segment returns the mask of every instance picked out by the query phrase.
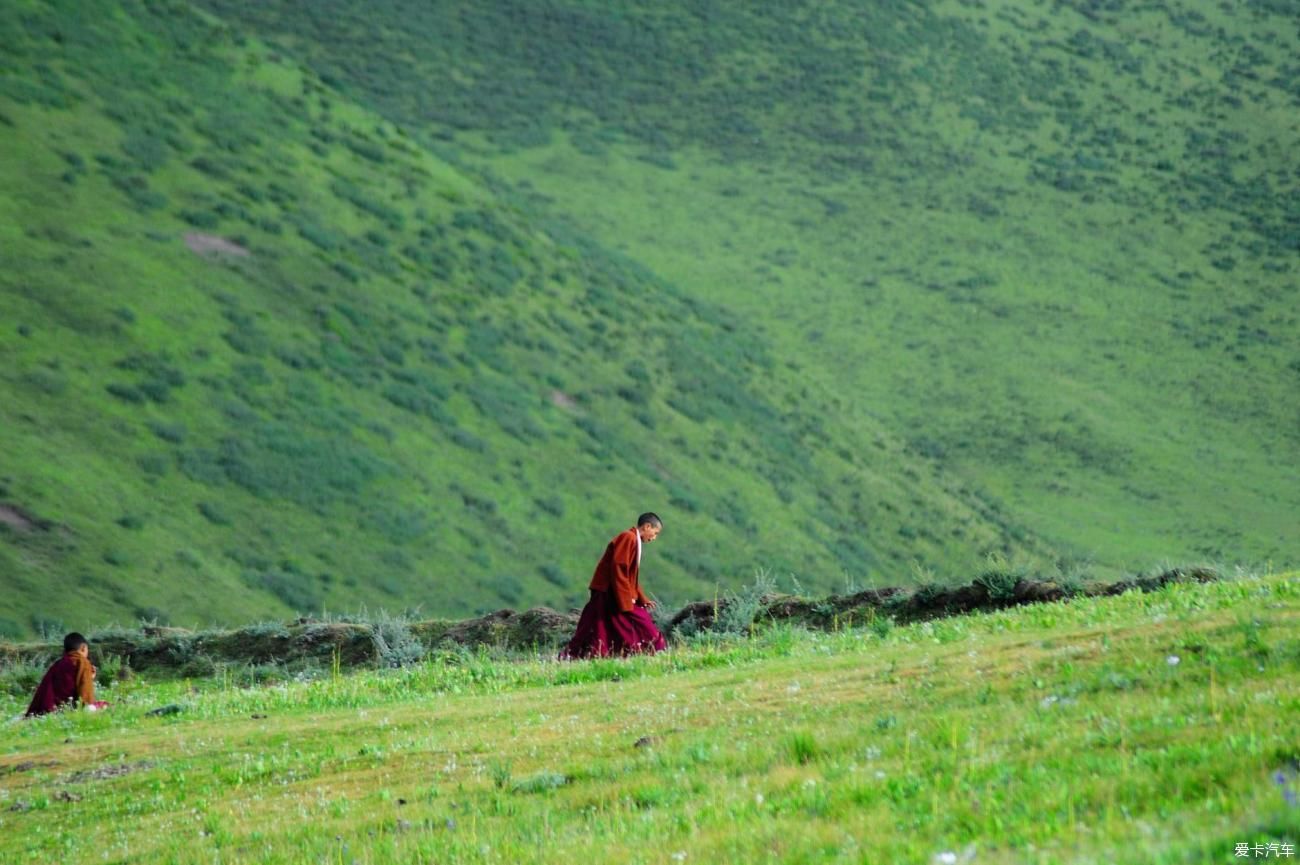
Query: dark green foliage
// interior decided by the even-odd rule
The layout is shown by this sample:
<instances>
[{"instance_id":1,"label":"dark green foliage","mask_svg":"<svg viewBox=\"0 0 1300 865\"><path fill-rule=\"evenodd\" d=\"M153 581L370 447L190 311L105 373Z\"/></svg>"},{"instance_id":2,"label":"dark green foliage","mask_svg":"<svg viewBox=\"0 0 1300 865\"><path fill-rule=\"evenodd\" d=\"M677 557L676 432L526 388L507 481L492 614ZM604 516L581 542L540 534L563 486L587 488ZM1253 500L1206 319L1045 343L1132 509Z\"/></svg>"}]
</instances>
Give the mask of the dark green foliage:
<instances>
[{"instance_id":1,"label":"dark green foliage","mask_svg":"<svg viewBox=\"0 0 1300 865\"><path fill-rule=\"evenodd\" d=\"M544 579L549 583L555 586L566 589L571 587L572 581L563 571L562 569L553 564L548 563L539 566L539 572Z\"/></svg>"},{"instance_id":2,"label":"dark green foliage","mask_svg":"<svg viewBox=\"0 0 1300 865\"><path fill-rule=\"evenodd\" d=\"M362 444L342 437L323 437L308 435L281 423L263 422L255 425L239 438L230 437L222 441L216 459L226 479L262 497L282 497L306 506L324 507L337 494L358 492L375 478L388 472L387 464Z\"/></svg>"},{"instance_id":3,"label":"dark green foliage","mask_svg":"<svg viewBox=\"0 0 1300 865\"><path fill-rule=\"evenodd\" d=\"M200 502L197 506L199 513L212 524L220 526L227 526L231 524L231 518L219 505L209 502Z\"/></svg>"},{"instance_id":4,"label":"dark green foliage","mask_svg":"<svg viewBox=\"0 0 1300 865\"><path fill-rule=\"evenodd\" d=\"M244 580L250 588L268 591L279 599L290 609L301 612L307 612L320 609L321 600L320 587L316 579L295 569L270 569L260 572L245 573Z\"/></svg>"},{"instance_id":5,"label":"dark green foliage","mask_svg":"<svg viewBox=\"0 0 1300 865\"><path fill-rule=\"evenodd\" d=\"M557 517L563 517L565 513L565 508L564 501L559 495L551 495L535 499L535 503L539 509L552 516Z\"/></svg>"},{"instance_id":6,"label":"dark green foliage","mask_svg":"<svg viewBox=\"0 0 1300 865\"><path fill-rule=\"evenodd\" d=\"M116 524L125 529L137 531L143 528L145 524L144 519L138 515L132 514L124 514L115 520Z\"/></svg>"},{"instance_id":7,"label":"dark green foliage","mask_svg":"<svg viewBox=\"0 0 1300 865\"><path fill-rule=\"evenodd\" d=\"M996 601L1008 600L1015 597L1015 585L1021 579L1021 575L1003 570L991 570L983 573L975 578L974 583L987 591L990 599Z\"/></svg>"}]
</instances>

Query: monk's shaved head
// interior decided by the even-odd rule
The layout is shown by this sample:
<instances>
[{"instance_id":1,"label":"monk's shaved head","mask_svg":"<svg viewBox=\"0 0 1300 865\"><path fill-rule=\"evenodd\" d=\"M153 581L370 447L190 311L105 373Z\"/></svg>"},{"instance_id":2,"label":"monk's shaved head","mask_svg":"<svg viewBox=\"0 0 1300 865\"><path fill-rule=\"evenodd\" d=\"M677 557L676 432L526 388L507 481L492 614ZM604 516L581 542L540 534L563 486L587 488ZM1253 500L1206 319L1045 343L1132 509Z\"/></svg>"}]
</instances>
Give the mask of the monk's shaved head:
<instances>
[{"instance_id":1,"label":"monk's shaved head","mask_svg":"<svg viewBox=\"0 0 1300 865\"><path fill-rule=\"evenodd\" d=\"M64 652L73 652L78 650L82 646L88 645L88 642L84 636L77 632L73 632L66 635L63 641Z\"/></svg>"},{"instance_id":2,"label":"monk's shaved head","mask_svg":"<svg viewBox=\"0 0 1300 865\"><path fill-rule=\"evenodd\" d=\"M662 528L662 520L658 515L652 512L641 513L637 520L637 527L646 526L652 526L656 528Z\"/></svg>"}]
</instances>

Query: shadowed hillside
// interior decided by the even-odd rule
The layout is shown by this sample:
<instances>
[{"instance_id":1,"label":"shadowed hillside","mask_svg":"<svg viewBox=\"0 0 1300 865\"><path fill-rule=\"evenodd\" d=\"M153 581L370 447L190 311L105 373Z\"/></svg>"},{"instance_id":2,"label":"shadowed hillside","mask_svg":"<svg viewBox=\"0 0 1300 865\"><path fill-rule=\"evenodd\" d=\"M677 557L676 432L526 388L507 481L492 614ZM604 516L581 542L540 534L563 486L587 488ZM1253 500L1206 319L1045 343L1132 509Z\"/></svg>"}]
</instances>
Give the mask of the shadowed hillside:
<instances>
[{"instance_id":1,"label":"shadowed hillside","mask_svg":"<svg viewBox=\"0 0 1300 865\"><path fill-rule=\"evenodd\" d=\"M579 600L600 546L645 506L661 511L669 530L647 555L653 591L670 600L706 596L763 566L825 590L908 570L911 559L954 572L994 551L1051 553L1009 514L946 476L882 422L846 413L847 394L781 346L781 322L762 324L660 275L542 207L482 179L478 169L374 113L250 31L178 3L112 3L90 17L81 3L19 2L0 8L0 142L0 250L0 628L12 634L139 617L181 623L228 622L292 610L417 607L442 616L542 602L561 607Z\"/></svg>"}]
</instances>

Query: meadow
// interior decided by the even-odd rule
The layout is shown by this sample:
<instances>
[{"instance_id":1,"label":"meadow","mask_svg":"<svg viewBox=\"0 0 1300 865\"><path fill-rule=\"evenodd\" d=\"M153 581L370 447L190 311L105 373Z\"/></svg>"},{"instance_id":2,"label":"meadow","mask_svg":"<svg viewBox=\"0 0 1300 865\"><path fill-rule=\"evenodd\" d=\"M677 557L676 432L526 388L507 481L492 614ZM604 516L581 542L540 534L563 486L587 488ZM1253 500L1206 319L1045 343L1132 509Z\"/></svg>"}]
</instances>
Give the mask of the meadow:
<instances>
[{"instance_id":1,"label":"meadow","mask_svg":"<svg viewBox=\"0 0 1300 865\"><path fill-rule=\"evenodd\" d=\"M916 623L820 632L760 624L748 635L699 634L654 657L571 663L490 650L438 656L402 668L345 674L328 669L256 685L226 675L188 680L125 679L104 690L111 709L6 722L0 748L0 856L4 861L349 863L625 861L629 862L1202 863L1234 861L1239 843L1280 851L1299 842L1300 707L1293 685L1300 668L1300 574L1240 574L1231 579ZM7 688L0 709L12 718L26 701Z\"/></svg>"}]
</instances>

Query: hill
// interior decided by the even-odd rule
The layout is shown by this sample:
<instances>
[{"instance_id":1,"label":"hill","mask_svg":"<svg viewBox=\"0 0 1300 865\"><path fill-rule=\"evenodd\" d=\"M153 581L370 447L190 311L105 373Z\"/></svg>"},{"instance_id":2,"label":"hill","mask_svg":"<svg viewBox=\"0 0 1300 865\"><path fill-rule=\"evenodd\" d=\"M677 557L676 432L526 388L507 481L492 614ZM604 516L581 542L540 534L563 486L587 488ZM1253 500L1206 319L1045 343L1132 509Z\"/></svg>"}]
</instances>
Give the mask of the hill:
<instances>
[{"instance_id":1,"label":"hill","mask_svg":"<svg viewBox=\"0 0 1300 865\"><path fill-rule=\"evenodd\" d=\"M237 670L208 680L119 682L106 691L113 708L10 722L0 746L0 852L6 859L107 858L115 862L545 862L611 859L630 862L1149 862L1155 865L1232 861L1239 846L1294 850L1300 839L1296 745L1300 714L1292 683L1300 669L1300 579L1288 573L1043 605L902 626L812 633L785 626L761 630L754 638L704 635L657 657L573 663L476 653L453 654L402 669L279 681L274 687L246 687ZM0 687L0 712L12 716L26 701Z\"/></svg>"},{"instance_id":2,"label":"hill","mask_svg":"<svg viewBox=\"0 0 1300 865\"><path fill-rule=\"evenodd\" d=\"M577 603L600 546L645 506L662 512L669 531L651 551L653 591L672 601L714 595L718 586L762 568L828 590L920 564L947 572L973 567L987 554L1053 553L1012 516L918 454L885 423L842 412L844 396L768 333L723 303L707 300L502 187L476 166L377 113L247 25L176 3L127 2L85 9L73 2L13 2L0 6L0 133L6 154L0 168L0 631L13 635L139 619L185 624L228 623L294 611L417 607L436 615L460 615L506 605Z\"/></svg>"},{"instance_id":3,"label":"hill","mask_svg":"<svg viewBox=\"0 0 1300 865\"><path fill-rule=\"evenodd\" d=\"M833 392L832 417L845 422L851 451L878 425L1064 557L1123 569L1161 557L1295 561L1300 478L1298 275L1300 174L1291 155L1300 149L1297 5L1293 2L1028 3L1017 0L967 0L933 3L520 2L240 3L204 0L205 6L304 59L333 86L402 123L417 137L495 176L508 189L735 316L739 330L762 335L777 359L798 359L801 378Z\"/></svg>"}]
</instances>

